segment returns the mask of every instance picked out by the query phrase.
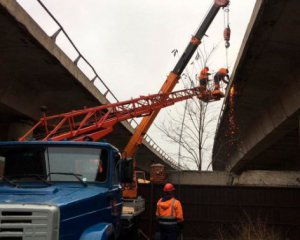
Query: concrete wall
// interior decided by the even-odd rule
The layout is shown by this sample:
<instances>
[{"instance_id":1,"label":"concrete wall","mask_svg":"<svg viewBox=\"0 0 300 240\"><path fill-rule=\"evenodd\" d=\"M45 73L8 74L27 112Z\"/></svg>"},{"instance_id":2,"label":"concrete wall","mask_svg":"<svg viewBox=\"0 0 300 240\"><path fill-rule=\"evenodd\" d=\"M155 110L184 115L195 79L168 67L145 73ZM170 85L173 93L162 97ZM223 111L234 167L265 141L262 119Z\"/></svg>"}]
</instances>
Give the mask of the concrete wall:
<instances>
[{"instance_id":1,"label":"concrete wall","mask_svg":"<svg viewBox=\"0 0 300 240\"><path fill-rule=\"evenodd\" d=\"M300 202L299 204L300 193L299 188L291 187L280 187L224 186L189 185L175 185L176 191L176 197L181 200L185 219L183 233L183 239L188 240L245 239L242 237L236 238L229 234L237 234L244 227L268 230L268 234L259 239L266 239L275 233L280 232L280 239L298 240L300 235ZM162 185L139 185L139 193L146 201L146 210L140 218L138 223L144 232L153 239L157 224L155 214L156 204L158 200L162 195ZM252 235L250 239L255 239ZM222 232L223 238L220 235Z\"/></svg>"},{"instance_id":2,"label":"concrete wall","mask_svg":"<svg viewBox=\"0 0 300 240\"><path fill-rule=\"evenodd\" d=\"M169 181L175 184L192 185L219 186L250 186L273 187L295 187L300 188L300 171L257 171L246 171L238 175L233 173L221 171L205 172L192 171L170 172L168 174L168 181Z\"/></svg>"}]
</instances>

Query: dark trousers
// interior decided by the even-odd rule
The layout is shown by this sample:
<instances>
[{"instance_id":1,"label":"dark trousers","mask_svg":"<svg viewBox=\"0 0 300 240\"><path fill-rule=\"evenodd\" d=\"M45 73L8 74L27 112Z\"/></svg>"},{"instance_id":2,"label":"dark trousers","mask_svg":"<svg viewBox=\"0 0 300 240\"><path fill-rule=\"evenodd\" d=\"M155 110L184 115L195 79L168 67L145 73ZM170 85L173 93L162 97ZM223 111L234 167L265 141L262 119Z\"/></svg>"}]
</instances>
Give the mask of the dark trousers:
<instances>
[{"instance_id":1,"label":"dark trousers","mask_svg":"<svg viewBox=\"0 0 300 240\"><path fill-rule=\"evenodd\" d=\"M202 86L206 87L207 83L207 79L200 79L200 86Z\"/></svg>"},{"instance_id":2,"label":"dark trousers","mask_svg":"<svg viewBox=\"0 0 300 240\"><path fill-rule=\"evenodd\" d=\"M178 226L176 225L160 225L159 230L160 228L160 240L177 240L177 238L180 232Z\"/></svg>"}]
</instances>

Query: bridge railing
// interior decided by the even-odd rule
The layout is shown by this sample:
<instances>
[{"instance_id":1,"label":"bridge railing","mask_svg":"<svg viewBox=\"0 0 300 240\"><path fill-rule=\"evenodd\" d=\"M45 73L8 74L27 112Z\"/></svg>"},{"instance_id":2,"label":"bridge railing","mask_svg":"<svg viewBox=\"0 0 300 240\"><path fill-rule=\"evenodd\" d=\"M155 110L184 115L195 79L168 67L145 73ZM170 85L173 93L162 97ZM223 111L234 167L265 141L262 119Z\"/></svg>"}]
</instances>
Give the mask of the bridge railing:
<instances>
[{"instance_id":1,"label":"bridge railing","mask_svg":"<svg viewBox=\"0 0 300 240\"><path fill-rule=\"evenodd\" d=\"M90 80L105 97L108 99L109 95L113 100L113 101L120 102L110 89L105 83L92 65L82 54L76 46L63 27L50 11L43 3L41 0L36 0L42 8L50 17L56 24L58 28L50 37L52 38L55 43L57 38L60 34L63 34L76 52L77 53L77 57L73 60L74 64L76 64L79 68L78 63L79 61L83 61L86 65L92 72L94 76ZM173 159L159 147L159 146L147 133L144 138L147 143L156 151L157 151L164 161L174 168L178 170L178 165L176 161ZM134 129L138 126L138 122L133 119L127 121ZM99 80L100 83L104 89L103 93L98 86L96 86L95 83L96 80Z\"/></svg>"}]
</instances>

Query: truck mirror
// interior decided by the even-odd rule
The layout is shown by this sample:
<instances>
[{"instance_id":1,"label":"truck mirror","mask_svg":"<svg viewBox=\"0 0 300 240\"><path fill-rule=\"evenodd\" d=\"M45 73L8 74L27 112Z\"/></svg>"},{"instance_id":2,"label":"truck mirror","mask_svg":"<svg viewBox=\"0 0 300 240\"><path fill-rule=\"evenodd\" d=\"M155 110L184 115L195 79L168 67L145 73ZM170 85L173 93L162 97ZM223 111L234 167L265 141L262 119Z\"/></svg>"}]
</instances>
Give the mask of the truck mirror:
<instances>
[{"instance_id":1,"label":"truck mirror","mask_svg":"<svg viewBox=\"0 0 300 240\"><path fill-rule=\"evenodd\" d=\"M133 159L131 158L124 158L126 159L121 159L120 164L120 179L121 183L132 183L133 181L133 176L134 168Z\"/></svg>"}]
</instances>

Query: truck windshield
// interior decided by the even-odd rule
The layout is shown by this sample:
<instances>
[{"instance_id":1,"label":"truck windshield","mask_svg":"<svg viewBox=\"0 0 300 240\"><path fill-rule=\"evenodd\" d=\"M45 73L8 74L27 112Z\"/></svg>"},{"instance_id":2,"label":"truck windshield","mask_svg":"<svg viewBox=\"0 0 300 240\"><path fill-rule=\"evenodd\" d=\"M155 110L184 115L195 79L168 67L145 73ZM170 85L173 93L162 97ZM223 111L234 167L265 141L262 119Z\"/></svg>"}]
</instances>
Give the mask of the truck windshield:
<instances>
[{"instance_id":1,"label":"truck windshield","mask_svg":"<svg viewBox=\"0 0 300 240\"><path fill-rule=\"evenodd\" d=\"M105 182L107 178L108 166L108 151L105 149L81 147L73 147L59 146L55 147L51 146L42 146L37 145L33 146L12 146L0 147L0 175L2 179L18 181L38 181L42 178L51 181L71 181L78 182L80 179L85 182Z\"/></svg>"}]
</instances>

